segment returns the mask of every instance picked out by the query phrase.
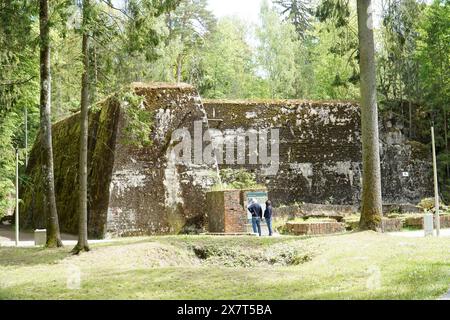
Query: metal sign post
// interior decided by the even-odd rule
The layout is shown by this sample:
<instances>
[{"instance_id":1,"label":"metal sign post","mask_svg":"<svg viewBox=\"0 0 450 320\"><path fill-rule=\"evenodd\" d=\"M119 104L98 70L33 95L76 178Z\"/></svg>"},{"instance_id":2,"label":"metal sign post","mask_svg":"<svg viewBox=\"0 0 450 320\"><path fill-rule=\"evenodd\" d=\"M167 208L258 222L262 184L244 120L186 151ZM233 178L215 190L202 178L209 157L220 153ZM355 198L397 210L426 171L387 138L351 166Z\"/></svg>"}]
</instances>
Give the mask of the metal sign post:
<instances>
[{"instance_id":1,"label":"metal sign post","mask_svg":"<svg viewBox=\"0 0 450 320\"><path fill-rule=\"evenodd\" d=\"M440 225L439 204L439 194L438 187L437 166L436 153L435 146L435 142L434 127L431 127L432 143L433 160L434 182L435 204L435 218L436 234L439 238L440 232Z\"/></svg>"},{"instance_id":2,"label":"metal sign post","mask_svg":"<svg viewBox=\"0 0 450 320\"><path fill-rule=\"evenodd\" d=\"M24 123L25 131L25 167L29 166L28 165L28 114L27 107L25 107Z\"/></svg>"},{"instance_id":3,"label":"metal sign post","mask_svg":"<svg viewBox=\"0 0 450 320\"><path fill-rule=\"evenodd\" d=\"M16 152L16 203L15 222L15 241L17 247L19 244L19 151L17 147Z\"/></svg>"}]
</instances>

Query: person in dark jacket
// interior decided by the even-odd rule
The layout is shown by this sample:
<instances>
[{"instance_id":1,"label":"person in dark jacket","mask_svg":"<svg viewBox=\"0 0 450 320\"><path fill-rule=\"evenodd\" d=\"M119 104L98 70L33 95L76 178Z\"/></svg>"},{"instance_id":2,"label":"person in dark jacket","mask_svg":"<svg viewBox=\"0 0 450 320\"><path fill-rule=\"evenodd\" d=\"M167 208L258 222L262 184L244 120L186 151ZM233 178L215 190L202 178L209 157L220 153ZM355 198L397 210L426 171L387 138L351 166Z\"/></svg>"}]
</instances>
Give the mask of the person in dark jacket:
<instances>
[{"instance_id":1,"label":"person in dark jacket","mask_svg":"<svg viewBox=\"0 0 450 320\"><path fill-rule=\"evenodd\" d=\"M266 203L266 207L264 213L264 217L268 228L269 234L269 236L272 236L273 233L272 228L272 204L270 200L267 200Z\"/></svg>"},{"instance_id":2,"label":"person in dark jacket","mask_svg":"<svg viewBox=\"0 0 450 320\"><path fill-rule=\"evenodd\" d=\"M261 235L261 221L263 214L261 206L259 205L255 199L251 199L250 204L248 207L248 209L252 216L252 221L253 233L258 233L260 237Z\"/></svg>"}]
</instances>

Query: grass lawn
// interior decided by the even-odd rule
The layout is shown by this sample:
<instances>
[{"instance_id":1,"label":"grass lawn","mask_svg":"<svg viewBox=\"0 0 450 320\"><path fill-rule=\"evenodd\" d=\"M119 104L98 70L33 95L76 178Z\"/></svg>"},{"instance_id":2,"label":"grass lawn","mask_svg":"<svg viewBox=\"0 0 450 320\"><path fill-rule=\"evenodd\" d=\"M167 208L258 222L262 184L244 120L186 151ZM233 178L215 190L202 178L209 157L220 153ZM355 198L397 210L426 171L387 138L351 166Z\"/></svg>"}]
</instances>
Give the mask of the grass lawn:
<instances>
[{"instance_id":1,"label":"grass lawn","mask_svg":"<svg viewBox=\"0 0 450 320\"><path fill-rule=\"evenodd\" d=\"M122 239L110 244L93 245L91 252L76 256L69 255L70 248L47 250L40 248L0 248L0 299L262 299L436 299L448 291L450 284L450 238L402 238L368 232L314 238L282 237L275 238L192 236L177 236ZM81 281L79 290L72 286L79 270Z\"/></svg>"}]
</instances>

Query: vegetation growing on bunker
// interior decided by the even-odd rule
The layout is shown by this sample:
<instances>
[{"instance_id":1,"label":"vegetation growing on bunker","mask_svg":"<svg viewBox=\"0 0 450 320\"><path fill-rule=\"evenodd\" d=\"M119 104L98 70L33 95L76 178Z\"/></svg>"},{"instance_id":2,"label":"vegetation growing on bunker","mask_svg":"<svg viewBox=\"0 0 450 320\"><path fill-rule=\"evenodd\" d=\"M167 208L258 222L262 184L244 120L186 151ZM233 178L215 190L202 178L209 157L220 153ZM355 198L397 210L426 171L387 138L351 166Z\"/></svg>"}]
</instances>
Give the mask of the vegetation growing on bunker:
<instances>
[{"instance_id":1,"label":"vegetation growing on bunker","mask_svg":"<svg viewBox=\"0 0 450 320\"><path fill-rule=\"evenodd\" d=\"M256 174L245 169L236 169L226 168L220 170L220 182L214 185L211 189L211 191L217 191L229 189L248 189L265 188L265 186L257 183L256 178Z\"/></svg>"},{"instance_id":2,"label":"vegetation growing on bunker","mask_svg":"<svg viewBox=\"0 0 450 320\"><path fill-rule=\"evenodd\" d=\"M124 112L126 125L124 129L124 134L123 143L140 148L149 147L152 145L151 135L153 123L153 113L145 108L145 97L137 94L130 90L123 90L117 94L121 107Z\"/></svg>"}]
</instances>

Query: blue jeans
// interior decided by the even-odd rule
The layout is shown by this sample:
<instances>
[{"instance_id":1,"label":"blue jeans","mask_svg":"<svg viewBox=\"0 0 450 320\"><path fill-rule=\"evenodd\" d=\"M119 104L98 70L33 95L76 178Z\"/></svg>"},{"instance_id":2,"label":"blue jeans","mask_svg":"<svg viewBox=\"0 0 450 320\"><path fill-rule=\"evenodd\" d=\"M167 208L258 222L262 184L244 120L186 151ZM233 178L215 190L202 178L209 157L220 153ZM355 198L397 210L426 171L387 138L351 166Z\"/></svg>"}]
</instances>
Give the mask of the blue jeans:
<instances>
[{"instance_id":1,"label":"blue jeans","mask_svg":"<svg viewBox=\"0 0 450 320\"><path fill-rule=\"evenodd\" d=\"M253 231L254 233L258 233L260 237L261 235L261 229L260 218L258 217L252 217L252 223Z\"/></svg>"},{"instance_id":2,"label":"blue jeans","mask_svg":"<svg viewBox=\"0 0 450 320\"><path fill-rule=\"evenodd\" d=\"M272 236L273 233L272 228L272 218L266 218L265 220L268 228L269 234L269 236Z\"/></svg>"}]
</instances>

